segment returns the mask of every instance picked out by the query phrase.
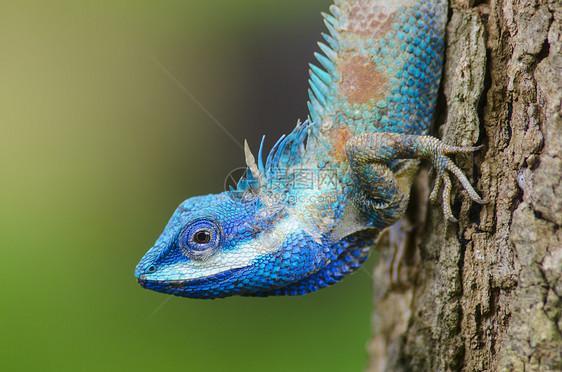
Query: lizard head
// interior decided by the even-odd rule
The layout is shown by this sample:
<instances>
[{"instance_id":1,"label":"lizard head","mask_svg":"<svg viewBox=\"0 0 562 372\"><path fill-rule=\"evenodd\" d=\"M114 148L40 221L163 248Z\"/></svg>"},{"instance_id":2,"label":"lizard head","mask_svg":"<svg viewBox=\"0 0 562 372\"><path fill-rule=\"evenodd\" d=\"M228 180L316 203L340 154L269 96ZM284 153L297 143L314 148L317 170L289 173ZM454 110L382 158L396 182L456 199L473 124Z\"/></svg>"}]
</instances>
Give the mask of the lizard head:
<instances>
[{"instance_id":1,"label":"lizard head","mask_svg":"<svg viewBox=\"0 0 562 372\"><path fill-rule=\"evenodd\" d=\"M262 161L263 139L261 145L257 164L246 143L245 149L247 173L236 188L219 194L190 198L178 207L159 238L137 265L135 272L138 282L145 288L174 295L196 298L214 298L235 295L257 296L307 293L337 282L344 276L356 270L368 255L364 237L351 236L360 230L354 218L342 218L342 223L334 231L324 219L324 212L335 213L335 209L344 214L342 201L326 199L321 208L317 196L323 197L321 189L298 190L292 187L287 170L301 168L299 155L305 153L304 142L310 125L306 122L298 125L290 135L282 137L272 149L265 165Z\"/></svg>"},{"instance_id":2,"label":"lizard head","mask_svg":"<svg viewBox=\"0 0 562 372\"><path fill-rule=\"evenodd\" d=\"M318 270L325 260L321 244L316 243L301 227L282 204L263 203L260 198L250 193L234 196L232 192L224 192L220 194L189 198L177 208L160 237L137 265L135 272L138 281L144 288L185 297L204 298L224 297L236 294L247 295L258 295L266 289L277 288L305 277Z\"/></svg>"}]
</instances>

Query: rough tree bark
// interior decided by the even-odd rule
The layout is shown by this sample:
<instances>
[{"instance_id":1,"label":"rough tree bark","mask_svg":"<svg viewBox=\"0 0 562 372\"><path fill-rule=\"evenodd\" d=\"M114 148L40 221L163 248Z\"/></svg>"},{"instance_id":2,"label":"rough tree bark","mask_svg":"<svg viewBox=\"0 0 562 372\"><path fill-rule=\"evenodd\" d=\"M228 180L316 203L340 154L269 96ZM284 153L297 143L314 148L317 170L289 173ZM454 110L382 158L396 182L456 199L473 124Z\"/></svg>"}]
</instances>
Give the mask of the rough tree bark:
<instances>
[{"instance_id":1,"label":"rough tree bark","mask_svg":"<svg viewBox=\"0 0 562 372\"><path fill-rule=\"evenodd\" d=\"M475 205L458 186L453 206L460 223L454 224L445 221L439 205L410 211L410 228L419 237L405 242L406 250L387 249L380 251L382 258L375 272L375 293L374 334L369 346L370 358L369 371L441 371L452 370L475 371L562 371L562 13L562 2L558 0L492 0L488 3L457 0L452 2L447 33L447 50L439 135L447 143L465 146L483 144L484 148L472 155L457 156L456 160L489 203L483 206ZM418 198L411 203L418 206L428 192L418 187Z\"/></svg>"}]
</instances>

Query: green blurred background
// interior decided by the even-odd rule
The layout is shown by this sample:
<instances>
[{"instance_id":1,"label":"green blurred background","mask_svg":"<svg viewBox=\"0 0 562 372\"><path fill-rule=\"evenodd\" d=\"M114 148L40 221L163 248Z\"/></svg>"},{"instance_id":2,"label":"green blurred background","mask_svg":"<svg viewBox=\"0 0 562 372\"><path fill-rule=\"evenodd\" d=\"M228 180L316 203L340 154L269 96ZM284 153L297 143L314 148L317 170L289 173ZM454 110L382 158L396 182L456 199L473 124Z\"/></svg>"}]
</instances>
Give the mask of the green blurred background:
<instances>
[{"instance_id":1,"label":"green blurred background","mask_svg":"<svg viewBox=\"0 0 562 372\"><path fill-rule=\"evenodd\" d=\"M274 298L232 298L221 300L195 300L171 297L142 289L133 278L134 266L158 236L177 205L186 197L222 191L225 174L244 163L241 149L152 61L156 58L240 141L247 137L256 150L262 133L267 133L269 147L280 134L291 131L299 117L305 118L307 69L323 26L319 13L328 9L329 0L290 1L237 0L148 2L144 1L4 1L0 2L0 88L1 254L0 359L3 370L85 370L290 371L360 371L366 364L365 345L370 335L371 279L364 271L329 289L302 297Z\"/></svg>"}]
</instances>

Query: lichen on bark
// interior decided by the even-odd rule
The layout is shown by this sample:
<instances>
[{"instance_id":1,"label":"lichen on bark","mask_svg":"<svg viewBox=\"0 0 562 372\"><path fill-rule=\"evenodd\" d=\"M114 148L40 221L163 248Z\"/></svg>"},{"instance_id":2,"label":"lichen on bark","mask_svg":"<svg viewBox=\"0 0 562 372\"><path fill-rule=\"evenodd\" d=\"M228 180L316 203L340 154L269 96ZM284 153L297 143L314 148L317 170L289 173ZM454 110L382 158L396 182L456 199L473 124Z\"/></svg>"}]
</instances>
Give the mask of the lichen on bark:
<instances>
[{"instance_id":1,"label":"lichen on bark","mask_svg":"<svg viewBox=\"0 0 562 372\"><path fill-rule=\"evenodd\" d=\"M558 1L516 0L492 0L487 4L453 0L447 30L447 48L443 84L443 103L438 120L440 124L437 134L447 143L466 146L483 143L484 148L471 156L457 156L455 160L472 180L489 204L477 206L462 192L458 190L452 208L461 221L456 225L445 221L438 205L410 214L410 230L418 233L418 237L406 239L409 249L382 249L380 263L375 270L375 309L373 319L373 337L369 345L371 371L460 370L562 371L562 3Z\"/></svg>"}]
</instances>

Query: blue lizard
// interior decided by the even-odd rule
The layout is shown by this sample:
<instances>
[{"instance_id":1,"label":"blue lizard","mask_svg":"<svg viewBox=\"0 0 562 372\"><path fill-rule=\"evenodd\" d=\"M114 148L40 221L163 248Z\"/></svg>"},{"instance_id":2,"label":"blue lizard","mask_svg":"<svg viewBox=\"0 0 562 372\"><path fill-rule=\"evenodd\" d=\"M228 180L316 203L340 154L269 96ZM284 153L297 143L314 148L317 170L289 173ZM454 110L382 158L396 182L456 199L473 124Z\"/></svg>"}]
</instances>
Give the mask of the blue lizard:
<instances>
[{"instance_id":1,"label":"blue lizard","mask_svg":"<svg viewBox=\"0 0 562 372\"><path fill-rule=\"evenodd\" d=\"M447 0L339 0L323 15L329 34L322 34L327 44L319 43L322 53L314 54L323 68L310 64L309 118L275 144L264 163L263 156L263 140L256 160L245 143L247 174L234 189L218 194L190 198L180 204L157 241L137 265L135 274L141 286L156 291L193 298L215 298L235 295L256 296L304 294L335 283L361 266L379 232L402 217L408 202L410 189L421 159L430 160L437 177L430 199L435 200L442 188L443 212L449 220L454 221L450 206L451 183L449 173L457 177L474 201L483 203L467 179L447 156L452 153L469 152L475 149L449 146L427 134L432 120L442 67Z\"/></svg>"}]
</instances>

